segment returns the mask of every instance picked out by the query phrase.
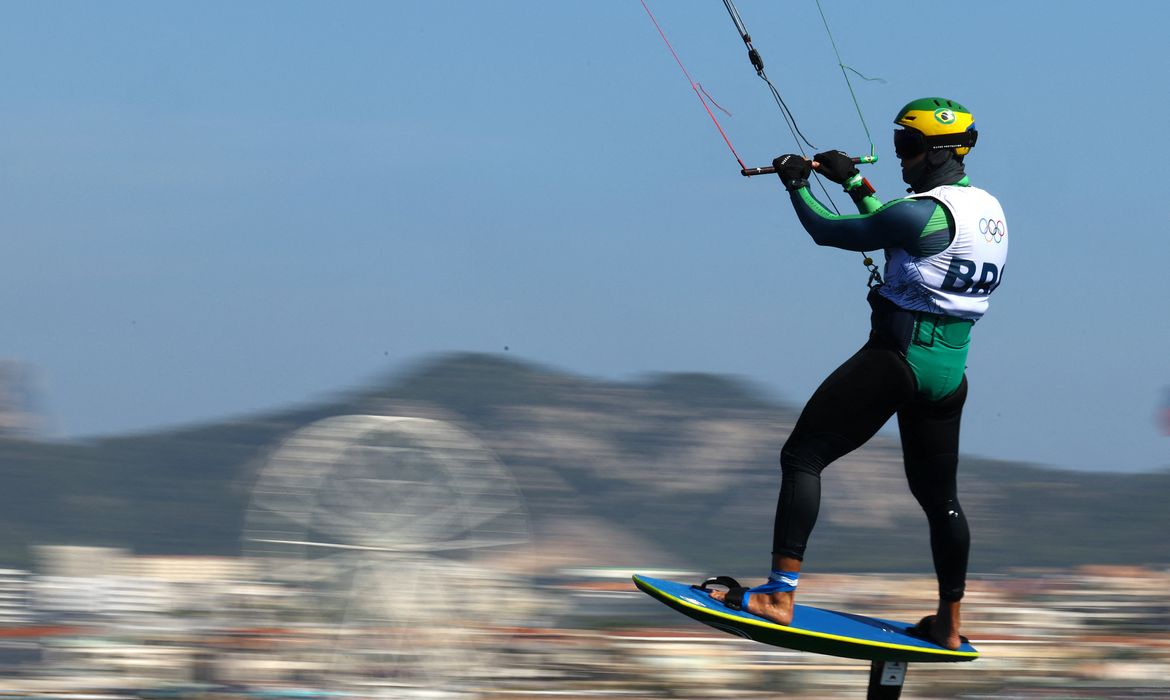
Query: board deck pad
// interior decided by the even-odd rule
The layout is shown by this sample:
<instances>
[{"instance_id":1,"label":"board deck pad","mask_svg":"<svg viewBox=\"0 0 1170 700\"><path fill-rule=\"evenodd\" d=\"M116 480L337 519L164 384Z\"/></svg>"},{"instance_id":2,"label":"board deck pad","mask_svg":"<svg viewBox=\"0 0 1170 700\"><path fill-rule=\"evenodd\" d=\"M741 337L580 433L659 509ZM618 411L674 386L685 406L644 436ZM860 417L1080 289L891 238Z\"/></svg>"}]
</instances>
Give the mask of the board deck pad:
<instances>
[{"instance_id":1,"label":"board deck pad","mask_svg":"<svg viewBox=\"0 0 1170 700\"><path fill-rule=\"evenodd\" d=\"M692 618L727 633L779 647L841 657L882 661L949 662L970 661L979 657L978 651L966 642L955 652L910 634L912 624L800 605L796 605L791 626L780 625L743 611L734 610L717 601L706 592L688 584L634 575L633 580L639 589L663 603Z\"/></svg>"}]
</instances>

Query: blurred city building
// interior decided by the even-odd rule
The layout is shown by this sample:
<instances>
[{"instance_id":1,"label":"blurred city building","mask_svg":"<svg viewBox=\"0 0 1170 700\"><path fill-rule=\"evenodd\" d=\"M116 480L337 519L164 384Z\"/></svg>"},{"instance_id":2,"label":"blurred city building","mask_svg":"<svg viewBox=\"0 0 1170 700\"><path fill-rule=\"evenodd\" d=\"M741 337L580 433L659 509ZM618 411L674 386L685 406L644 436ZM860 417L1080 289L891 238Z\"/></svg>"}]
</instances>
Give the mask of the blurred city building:
<instances>
[{"instance_id":1,"label":"blurred city building","mask_svg":"<svg viewBox=\"0 0 1170 700\"><path fill-rule=\"evenodd\" d=\"M523 625L511 619L495 624L469 610L467 625L442 617L445 636L415 625L381 628L339 623L303 589L266 580L262 559L138 556L117 549L70 547L39 550L43 571L0 571L0 692L11 697L86 692L112 697L173 697L218 695L511 698L536 695L567 697L821 697L861 693L869 666L864 662L816 656L768 647L713 631L675 614L634 590L624 569L552 569L534 578ZM984 656L971 664L912 664L906 697L1049 697L1170 697L1170 571L1133 567L1087 567L1075 570L1038 570L974 577L967 603L967 631ZM925 576L810 574L802 583L804 603L897 619L917 620L932 599L934 580ZM467 651L489 647L491 664L474 663L467 654L454 665L435 664L431 645L457 638L477 640ZM430 587L430 596L456 595L477 585L474 577L459 580L459 587ZM685 580L693 572L656 571ZM387 638L407 641L387 651Z\"/></svg>"}]
</instances>

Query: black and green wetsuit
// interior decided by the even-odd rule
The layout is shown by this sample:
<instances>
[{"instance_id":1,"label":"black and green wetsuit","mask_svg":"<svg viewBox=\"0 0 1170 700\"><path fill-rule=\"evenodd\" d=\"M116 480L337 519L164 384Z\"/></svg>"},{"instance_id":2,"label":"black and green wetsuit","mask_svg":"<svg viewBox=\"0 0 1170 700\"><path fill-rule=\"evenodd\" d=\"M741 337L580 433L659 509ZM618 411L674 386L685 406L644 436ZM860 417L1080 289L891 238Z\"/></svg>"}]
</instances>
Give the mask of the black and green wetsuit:
<instances>
[{"instance_id":1,"label":"black and green wetsuit","mask_svg":"<svg viewBox=\"0 0 1170 700\"><path fill-rule=\"evenodd\" d=\"M871 331L868 342L824 381L808 402L781 453L783 476L775 520L773 553L802 559L820 508L820 473L828 464L861 446L893 416L897 415L909 487L929 518L932 550L941 599L958 601L964 593L970 536L966 520L958 500L956 482L960 418L967 391L964 369L974 314L965 310L976 306L977 276L961 266L939 289L969 294L971 301L960 300L953 315L946 313L945 304L915 297L911 288L888 296L876 288L870 293ZM883 204L873 196L855 197L859 215L836 215L825 208L805 186L791 191L792 203L802 224L816 243L854 251L885 249L888 259L935 261L949 252L961 227L945 200L926 196L899 199ZM894 300L911 299L919 308L905 308ZM967 177L948 187L968 187Z\"/></svg>"}]
</instances>

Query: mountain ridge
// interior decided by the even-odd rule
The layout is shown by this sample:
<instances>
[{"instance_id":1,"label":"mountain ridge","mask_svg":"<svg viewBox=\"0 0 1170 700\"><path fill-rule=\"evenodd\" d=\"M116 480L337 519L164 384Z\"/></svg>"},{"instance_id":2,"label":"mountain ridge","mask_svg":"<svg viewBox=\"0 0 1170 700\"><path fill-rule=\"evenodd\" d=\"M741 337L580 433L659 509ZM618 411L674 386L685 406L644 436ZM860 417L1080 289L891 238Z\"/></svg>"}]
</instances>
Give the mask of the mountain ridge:
<instances>
[{"instance_id":1,"label":"mountain ridge","mask_svg":"<svg viewBox=\"0 0 1170 700\"><path fill-rule=\"evenodd\" d=\"M609 561L576 564L638 565L653 551L662 562L732 571L766 565L779 472L777 455L798 413L739 379L694 373L653 374L628 382L598 381L505 356L459 353L427 358L365 387L282 410L216 423L73 443L0 439L0 459L7 488L0 494L0 562L27 565L32 544L120 545L145 554L237 554L251 486L268 455L293 430L328 416L352 414L415 415L449 420L475 435L506 464L523 496L538 549L551 534L571 562L575 536L580 551L609 551ZM963 457L960 492L974 532L973 570L1098 563L1163 565L1170 562L1170 546L1164 541L1161 502L1170 490L1170 470L1139 474L1098 474ZM905 487L897 441L881 435L826 470L822 516L810 545L810 561L823 570L930 570L925 521ZM625 543L612 549L588 540L591 531Z\"/></svg>"}]
</instances>

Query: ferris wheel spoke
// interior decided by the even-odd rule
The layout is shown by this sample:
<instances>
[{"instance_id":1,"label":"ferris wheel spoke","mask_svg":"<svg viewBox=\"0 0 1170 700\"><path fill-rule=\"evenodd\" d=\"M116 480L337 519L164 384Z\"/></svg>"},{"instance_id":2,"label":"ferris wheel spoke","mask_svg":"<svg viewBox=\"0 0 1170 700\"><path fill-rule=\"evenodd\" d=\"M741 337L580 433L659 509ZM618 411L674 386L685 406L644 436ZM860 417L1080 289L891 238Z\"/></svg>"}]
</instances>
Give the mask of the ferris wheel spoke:
<instances>
[{"instance_id":1,"label":"ferris wheel spoke","mask_svg":"<svg viewBox=\"0 0 1170 700\"><path fill-rule=\"evenodd\" d=\"M372 416L340 416L313 423L291 435L272 453L258 477L247 516L244 549L260 561L267 578L290 588L291 599L312 609L312 619L337 625L336 643L322 652L321 662L339 674L358 673L369 664L395 668L395 684L420 688L445 688L455 679L466 679L472 668L489 669L497 653L478 631L507 619L505 609L515 589L484 564L496 549L526 544L530 536L521 495L505 468L473 436L451 425L427 419ZM454 596L435 595L436 580L459 592Z\"/></svg>"}]
</instances>

